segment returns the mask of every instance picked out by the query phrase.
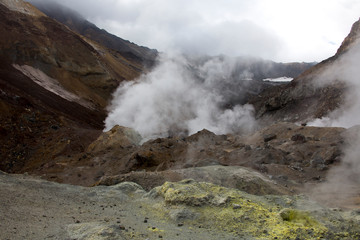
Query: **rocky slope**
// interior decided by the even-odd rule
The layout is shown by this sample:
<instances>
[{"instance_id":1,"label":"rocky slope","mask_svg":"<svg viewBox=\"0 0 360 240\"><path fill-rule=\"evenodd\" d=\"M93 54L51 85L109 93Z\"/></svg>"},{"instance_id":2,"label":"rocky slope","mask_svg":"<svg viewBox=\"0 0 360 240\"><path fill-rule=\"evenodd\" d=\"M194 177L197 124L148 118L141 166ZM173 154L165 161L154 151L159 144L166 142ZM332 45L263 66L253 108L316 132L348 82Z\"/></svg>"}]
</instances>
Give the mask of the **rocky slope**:
<instances>
[{"instance_id":1,"label":"rocky slope","mask_svg":"<svg viewBox=\"0 0 360 240\"><path fill-rule=\"evenodd\" d=\"M31 0L30 2L40 10L48 16L54 19L67 26L74 31L110 49L114 50L118 52L127 59L149 66L153 65L155 62L157 54L156 50L141 46L135 44L111 34L104 30L99 28L95 25L85 19L78 13L66 7L56 3L57 2L45 1Z\"/></svg>"},{"instance_id":2,"label":"rocky slope","mask_svg":"<svg viewBox=\"0 0 360 240\"><path fill-rule=\"evenodd\" d=\"M273 121L282 121L305 122L316 118L320 118L326 116L333 111L345 103L346 94L351 87L341 79L334 80L328 75L321 79L322 83L319 83L319 76L326 71L333 68L333 64L339 65L342 57L348 58L344 54L359 44L359 19L353 26L350 33L345 39L335 55L311 68L303 73L290 83L282 86L267 89L258 96L249 101L256 107L257 118L264 122Z\"/></svg>"},{"instance_id":3,"label":"rocky slope","mask_svg":"<svg viewBox=\"0 0 360 240\"><path fill-rule=\"evenodd\" d=\"M125 58L121 54L100 45L75 33L65 26L48 17L30 4L22 1L15 1L1 0L0 5L0 28L2 32L0 42L0 104L1 155L0 169L10 172L22 172L22 168L28 164L36 164L40 161L44 163L58 155L68 155L72 153L81 151L100 134L106 114L105 110L112 93L121 81L133 79L143 71L143 65ZM68 147L69 142L77 146Z\"/></svg>"},{"instance_id":4,"label":"rocky slope","mask_svg":"<svg viewBox=\"0 0 360 240\"><path fill-rule=\"evenodd\" d=\"M190 177L202 181L208 181L227 186L233 186L257 194L271 193L261 189L264 187L253 187L249 184L241 184L242 180L234 176L240 176L245 173L236 173L236 168L224 166L243 166L266 174L265 183L271 178L284 186L287 190L282 192L294 191L305 182L318 182L323 180L327 171L331 166L339 163L341 157L347 130L342 128L323 128L300 126L289 123L280 123L265 128L249 136L231 135L216 135L210 131L204 130L185 138L173 137L150 140L140 145L141 137L133 130L117 126L108 132L104 133L83 152L69 157L58 157L48 163L28 170L29 171L60 182L85 185L102 184L112 184L124 181L135 181L147 189L160 185L167 181L179 180ZM221 180L216 176L216 172L223 172ZM264 189L276 191L274 187L265 187ZM217 166L213 171L210 167L204 169L200 167ZM258 177L254 182L261 182ZM250 175L255 175L248 170Z\"/></svg>"}]
</instances>

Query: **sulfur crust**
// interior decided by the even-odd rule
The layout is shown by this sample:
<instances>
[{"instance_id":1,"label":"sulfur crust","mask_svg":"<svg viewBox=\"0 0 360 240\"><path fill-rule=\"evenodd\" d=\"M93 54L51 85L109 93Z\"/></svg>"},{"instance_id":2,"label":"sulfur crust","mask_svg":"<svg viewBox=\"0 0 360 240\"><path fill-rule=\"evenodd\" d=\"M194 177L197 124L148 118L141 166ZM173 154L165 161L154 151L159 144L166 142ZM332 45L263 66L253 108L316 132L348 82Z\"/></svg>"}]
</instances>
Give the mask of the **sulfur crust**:
<instances>
[{"instance_id":1,"label":"sulfur crust","mask_svg":"<svg viewBox=\"0 0 360 240\"><path fill-rule=\"evenodd\" d=\"M245 236L251 236L257 239L285 239L308 238L310 235L312 239L321 239L328 230L325 226L314 219L306 212L293 209L288 209L289 218L285 220L281 217L280 210L273 206L268 206L262 202L256 201L248 198L246 194L238 190L225 188L209 183L197 182L186 180L178 183L173 183L167 182L157 189L159 195L163 197L167 206L173 206L183 204L195 209L200 215L196 222L206 223L209 227L215 227L220 230L224 230ZM242 207L234 210L234 205ZM193 219L191 224L196 224Z\"/></svg>"}]
</instances>

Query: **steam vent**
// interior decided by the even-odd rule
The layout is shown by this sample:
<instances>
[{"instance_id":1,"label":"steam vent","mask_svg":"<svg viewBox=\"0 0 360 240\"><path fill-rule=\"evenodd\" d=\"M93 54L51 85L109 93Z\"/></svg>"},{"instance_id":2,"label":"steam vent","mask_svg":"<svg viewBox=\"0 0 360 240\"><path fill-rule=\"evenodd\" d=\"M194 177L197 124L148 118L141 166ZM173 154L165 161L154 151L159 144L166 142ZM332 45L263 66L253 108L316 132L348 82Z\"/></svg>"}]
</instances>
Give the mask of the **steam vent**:
<instances>
[{"instance_id":1,"label":"steam vent","mask_svg":"<svg viewBox=\"0 0 360 240\"><path fill-rule=\"evenodd\" d=\"M0 240L50 240L187 239L231 240L274 239L360 239L360 122L359 73L360 47L360 21L350 20L360 12L360 3L324 3L328 7L310 6L303 1L270 5L262 0L256 4L203 1L192 3L173 1L116 1L0 0Z\"/></svg>"}]
</instances>

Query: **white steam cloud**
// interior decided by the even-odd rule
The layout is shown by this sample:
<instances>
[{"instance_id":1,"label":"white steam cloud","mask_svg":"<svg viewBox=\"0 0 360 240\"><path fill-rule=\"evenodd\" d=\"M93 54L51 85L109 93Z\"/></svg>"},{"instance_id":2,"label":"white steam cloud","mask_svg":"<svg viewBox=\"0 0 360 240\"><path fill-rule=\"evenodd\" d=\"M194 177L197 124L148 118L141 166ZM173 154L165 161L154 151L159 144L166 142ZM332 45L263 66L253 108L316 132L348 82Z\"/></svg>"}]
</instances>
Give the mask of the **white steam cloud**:
<instances>
[{"instance_id":1,"label":"white steam cloud","mask_svg":"<svg viewBox=\"0 0 360 240\"><path fill-rule=\"evenodd\" d=\"M345 105L329 114L330 115L321 119L317 119L309 123L309 125L316 126L339 127L343 127L347 128L355 125L360 124L360 70L359 66L360 56L360 41L359 41L353 45L350 50L343 55L330 66L318 77L317 82L320 86L325 86L328 84L345 84L348 88L344 101Z\"/></svg>"},{"instance_id":2,"label":"white steam cloud","mask_svg":"<svg viewBox=\"0 0 360 240\"><path fill-rule=\"evenodd\" d=\"M359 147L360 141L360 72L359 64L360 58L360 41L358 41L351 46L348 52L345 53L338 59L327 69L323 73L320 77L318 83L322 86L326 86L326 84L345 84L347 87L345 99L345 104L340 108L331 113L328 117L321 119L317 119L309 125L333 127L343 127L348 128L344 136L345 142L343 150L343 155L340 164L330 169L327 175L327 180L311 191L321 200L324 200L333 204L349 207L354 203L354 199L358 204L360 193L360 151Z\"/></svg>"},{"instance_id":3,"label":"white steam cloud","mask_svg":"<svg viewBox=\"0 0 360 240\"><path fill-rule=\"evenodd\" d=\"M160 58L159 64L150 72L142 76L134 82L127 82L121 85L114 94L114 98L110 107L110 112L105 122L107 130L117 124L133 128L139 132L146 139L157 137L165 137L171 135L185 135L192 134L205 128L217 134L223 134L233 132L246 132L254 128L255 122L253 115L253 107L249 105L236 105L225 110L224 106L228 89L217 87L223 85L230 79L234 65L231 61L221 61L217 59L208 60L199 65L190 64L189 60L182 56L176 54L168 55L163 54Z\"/></svg>"}]
</instances>

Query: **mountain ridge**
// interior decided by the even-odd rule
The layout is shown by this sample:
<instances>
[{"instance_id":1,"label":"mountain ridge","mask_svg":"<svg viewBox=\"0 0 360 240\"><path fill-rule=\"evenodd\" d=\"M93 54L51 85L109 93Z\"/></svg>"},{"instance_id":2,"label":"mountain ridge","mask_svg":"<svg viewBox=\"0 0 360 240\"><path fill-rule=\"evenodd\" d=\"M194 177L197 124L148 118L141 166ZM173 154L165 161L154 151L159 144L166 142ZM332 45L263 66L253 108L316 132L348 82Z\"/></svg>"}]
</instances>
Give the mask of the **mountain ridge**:
<instances>
[{"instance_id":1,"label":"mountain ridge","mask_svg":"<svg viewBox=\"0 0 360 240\"><path fill-rule=\"evenodd\" d=\"M70 9L55 2L48 2L33 0L28 2L30 2L40 10L50 17L69 27L69 28L78 33L101 44L110 49L117 51L127 58L145 65L146 66L152 66L155 62L158 53L156 50L147 48L143 46L139 46L127 40L125 40L119 37L107 32L106 30L98 28L96 25L88 21L84 18L78 13Z\"/></svg>"}]
</instances>

